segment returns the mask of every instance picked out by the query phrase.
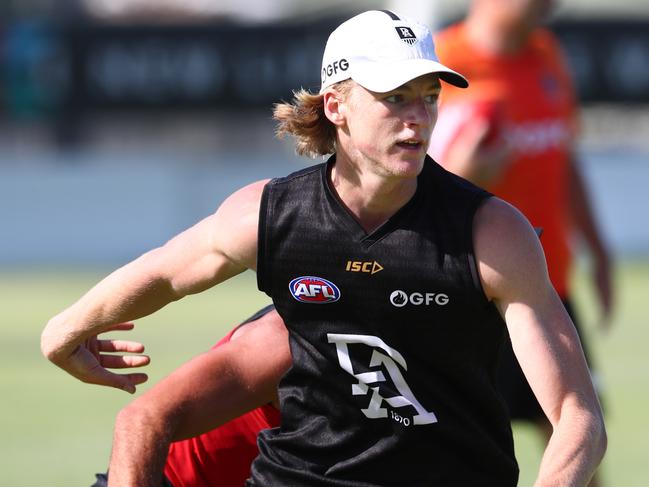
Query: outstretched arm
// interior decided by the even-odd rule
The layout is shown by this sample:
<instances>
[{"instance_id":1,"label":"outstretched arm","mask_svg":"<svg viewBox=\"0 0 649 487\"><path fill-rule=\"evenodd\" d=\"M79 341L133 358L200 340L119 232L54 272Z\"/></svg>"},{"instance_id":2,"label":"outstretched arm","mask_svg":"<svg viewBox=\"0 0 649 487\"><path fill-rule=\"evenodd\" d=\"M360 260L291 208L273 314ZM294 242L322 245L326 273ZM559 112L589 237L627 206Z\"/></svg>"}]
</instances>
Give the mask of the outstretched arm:
<instances>
[{"instance_id":1,"label":"outstretched arm","mask_svg":"<svg viewBox=\"0 0 649 487\"><path fill-rule=\"evenodd\" d=\"M204 433L252 409L275 400L277 383L290 364L290 355L286 328L278 314L273 310L259 319L243 326L231 341L191 360L122 410L116 420L109 475L109 486L134 486L143 487L160 485L169 446L171 442Z\"/></svg>"},{"instance_id":2,"label":"outstretched arm","mask_svg":"<svg viewBox=\"0 0 649 487\"><path fill-rule=\"evenodd\" d=\"M590 377L576 331L559 298L549 281L543 251L531 226L519 212L503 201L491 197L479 210L474 221L474 239L479 268L486 295L494 301L507 324L514 352L529 383L552 426L553 432L545 451L536 483L536 487L561 485L582 486L586 485L602 458L606 448L606 436L602 414Z\"/></svg>"},{"instance_id":3,"label":"outstretched arm","mask_svg":"<svg viewBox=\"0 0 649 487\"><path fill-rule=\"evenodd\" d=\"M131 392L135 392L135 384L126 376L114 374L101 367L89 367L93 360L84 342L115 324L130 321L149 315L169 303L189 294L198 293L250 268L256 268L257 227L260 197L265 180L241 189L228 198L215 213L174 238L164 245L145 254L109 275L71 306L50 320L41 335L41 350L49 360L83 382L112 386Z\"/></svg>"}]
</instances>

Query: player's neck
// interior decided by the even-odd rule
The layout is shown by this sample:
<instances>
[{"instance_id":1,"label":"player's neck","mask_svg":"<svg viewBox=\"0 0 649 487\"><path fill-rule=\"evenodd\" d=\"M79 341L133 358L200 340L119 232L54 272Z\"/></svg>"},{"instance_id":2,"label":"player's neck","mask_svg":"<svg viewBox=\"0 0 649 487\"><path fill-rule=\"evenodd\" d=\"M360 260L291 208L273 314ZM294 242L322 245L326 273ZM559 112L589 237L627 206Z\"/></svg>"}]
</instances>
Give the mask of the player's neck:
<instances>
[{"instance_id":1,"label":"player's neck","mask_svg":"<svg viewBox=\"0 0 649 487\"><path fill-rule=\"evenodd\" d=\"M417 179L413 178L400 180L394 179L389 180L383 177L371 174L365 171L359 172L357 168L345 164L338 158L335 165L330 169L329 180L332 188L341 202L356 219L366 232L370 233L382 225L412 198L416 191Z\"/></svg>"}]
</instances>

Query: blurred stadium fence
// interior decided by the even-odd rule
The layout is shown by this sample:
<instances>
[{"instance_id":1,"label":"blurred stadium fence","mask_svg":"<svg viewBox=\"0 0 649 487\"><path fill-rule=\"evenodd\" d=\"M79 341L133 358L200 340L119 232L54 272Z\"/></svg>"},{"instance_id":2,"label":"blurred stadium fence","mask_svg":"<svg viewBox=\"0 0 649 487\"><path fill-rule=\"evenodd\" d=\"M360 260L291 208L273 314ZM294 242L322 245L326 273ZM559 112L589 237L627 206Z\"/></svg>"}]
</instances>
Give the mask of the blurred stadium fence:
<instances>
[{"instance_id":1,"label":"blurred stadium fence","mask_svg":"<svg viewBox=\"0 0 649 487\"><path fill-rule=\"evenodd\" d=\"M87 23L60 25L37 22L17 22L0 27L0 94L7 118L27 113L53 115L71 121L85 111L125 109L261 107L291 96L291 90L297 87L317 88L322 46L327 33L340 22L339 17L311 21L305 24L240 25L229 23L184 26L164 25L110 25ZM649 103L649 20L562 19L551 25L562 41L574 71L582 102Z\"/></svg>"}]
</instances>

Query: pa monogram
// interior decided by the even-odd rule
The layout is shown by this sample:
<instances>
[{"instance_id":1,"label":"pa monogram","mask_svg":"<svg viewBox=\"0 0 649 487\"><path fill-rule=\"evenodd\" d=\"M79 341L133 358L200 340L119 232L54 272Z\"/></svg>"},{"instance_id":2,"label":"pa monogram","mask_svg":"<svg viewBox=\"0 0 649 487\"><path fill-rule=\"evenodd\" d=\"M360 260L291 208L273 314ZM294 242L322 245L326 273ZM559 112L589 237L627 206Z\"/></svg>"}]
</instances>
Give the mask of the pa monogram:
<instances>
[{"instance_id":1,"label":"pa monogram","mask_svg":"<svg viewBox=\"0 0 649 487\"><path fill-rule=\"evenodd\" d=\"M376 336L347 334L327 334L328 342L335 344L339 363L344 370L357 379L358 383L352 385L351 395L370 395L368 406L361 410L365 416L371 419L385 418L389 417L393 420L405 426L430 424L438 422L435 414L426 410L416 398L406 381L402 371L407 369L407 363L401 354ZM369 367L372 371L355 373L349 348L349 344L361 344L374 349L370 359ZM381 394L381 384L390 381L399 393L397 396L385 397ZM397 414L393 410L404 407L414 408L418 414L413 416ZM388 377L384 374L383 370L387 371ZM386 403L392 410L385 407Z\"/></svg>"}]
</instances>

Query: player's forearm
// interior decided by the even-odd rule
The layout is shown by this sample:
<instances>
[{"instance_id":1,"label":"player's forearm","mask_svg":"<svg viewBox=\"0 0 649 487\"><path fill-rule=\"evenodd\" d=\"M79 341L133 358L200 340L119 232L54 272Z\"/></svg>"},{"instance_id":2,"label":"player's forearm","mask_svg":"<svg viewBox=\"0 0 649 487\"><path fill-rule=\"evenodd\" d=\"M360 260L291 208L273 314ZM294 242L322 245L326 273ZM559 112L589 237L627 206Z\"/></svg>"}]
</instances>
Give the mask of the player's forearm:
<instances>
[{"instance_id":1,"label":"player's forearm","mask_svg":"<svg viewBox=\"0 0 649 487\"><path fill-rule=\"evenodd\" d=\"M137 319L150 314L172 301L181 297L164 273L158 271L159 267L157 261L156 250L148 253L112 273L100 282L74 304L51 319L47 324L41 335L41 350L48 359L55 363L63 362L73 353L76 347L88 338L101 332L111 325Z\"/></svg>"},{"instance_id":2,"label":"player's forearm","mask_svg":"<svg viewBox=\"0 0 649 487\"><path fill-rule=\"evenodd\" d=\"M555 426L553 433L544 453L535 487L548 487L553 486L580 487L587 486L592 476L603 457L606 450L607 440L604 423L600 412L582 412L578 414L564 413Z\"/></svg>"},{"instance_id":3,"label":"player's forearm","mask_svg":"<svg viewBox=\"0 0 649 487\"><path fill-rule=\"evenodd\" d=\"M109 487L157 487L161 485L164 468L174 426L173 421L163 419L156 410L145 407L140 407L137 401L122 410L116 419L111 457L109 469Z\"/></svg>"}]
</instances>

